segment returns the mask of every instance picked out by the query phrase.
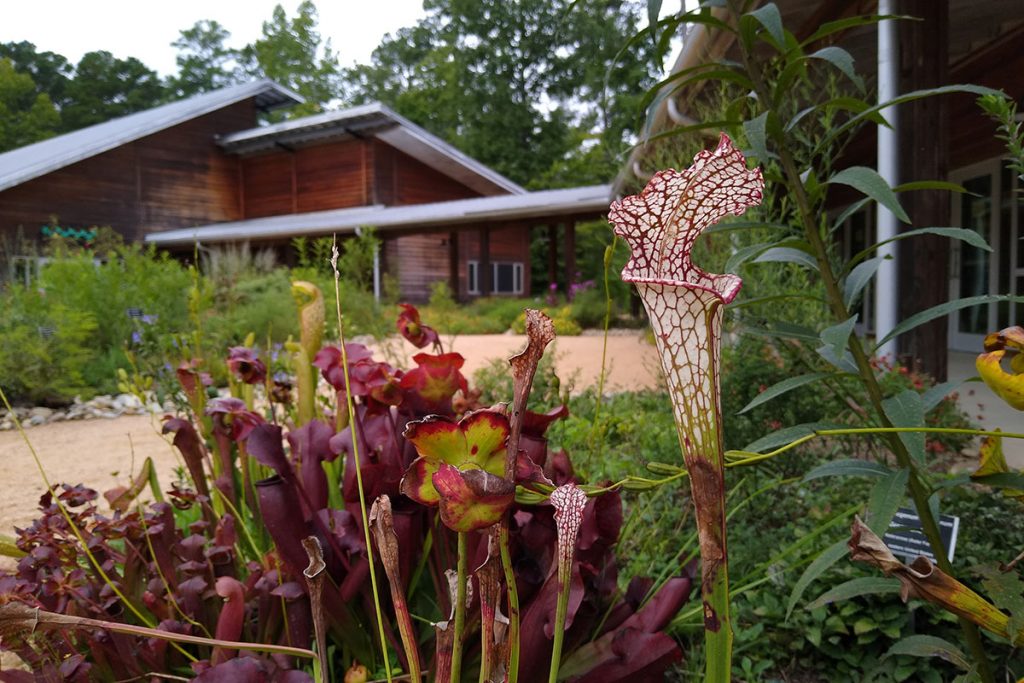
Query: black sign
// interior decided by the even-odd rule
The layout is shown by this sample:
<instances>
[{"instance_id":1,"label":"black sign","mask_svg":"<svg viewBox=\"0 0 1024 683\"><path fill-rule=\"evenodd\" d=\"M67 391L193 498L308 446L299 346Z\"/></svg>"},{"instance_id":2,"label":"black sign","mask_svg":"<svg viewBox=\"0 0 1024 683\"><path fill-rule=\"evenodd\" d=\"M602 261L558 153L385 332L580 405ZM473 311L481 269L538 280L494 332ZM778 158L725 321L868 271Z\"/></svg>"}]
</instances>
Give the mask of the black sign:
<instances>
[{"instance_id":1,"label":"black sign","mask_svg":"<svg viewBox=\"0 0 1024 683\"><path fill-rule=\"evenodd\" d=\"M892 520L888 529L882 539L893 553L904 557L908 563L917 557L922 555L929 558L934 564L937 560L926 537L921 530L921 522L915 510L908 508L900 508ZM942 543L946 549L948 560L952 563L959 529L959 518L951 515L939 515L939 526Z\"/></svg>"}]
</instances>

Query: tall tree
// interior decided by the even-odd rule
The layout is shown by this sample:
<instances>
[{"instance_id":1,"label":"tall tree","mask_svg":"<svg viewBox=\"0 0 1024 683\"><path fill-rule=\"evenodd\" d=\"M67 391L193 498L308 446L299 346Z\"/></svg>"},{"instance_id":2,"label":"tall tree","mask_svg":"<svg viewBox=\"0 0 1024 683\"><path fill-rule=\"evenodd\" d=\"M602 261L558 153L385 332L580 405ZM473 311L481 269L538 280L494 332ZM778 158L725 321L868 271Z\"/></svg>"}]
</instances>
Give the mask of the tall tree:
<instances>
[{"instance_id":1,"label":"tall tree","mask_svg":"<svg viewBox=\"0 0 1024 683\"><path fill-rule=\"evenodd\" d=\"M120 116L151 108L167 99L167 92L158 75L137 59L130 57L123 59L117 58L107 51L95 51L84 54L75 68L75 77L69 83L66 90L68 100L61 112L64 131L74 130Z\"/></svg>"},{"instance_id":2,"label":"tall tree","mask_svg":"<svg viewBox=\"0 0 1024 683\"><path fill-rule=\"evenodd\" d=\"M54 135L60 125L60 116L47 94L40 92L29 74L16 72L13 61L8 58L0 58L0 152L29 144Z\"/></svg>"},{"instance_id":3,"label":"tall tree","mask_svg":"<svg viewBox=\"0 0 1024 683\"><path fill-rule=\"evenodd\" d=\"M66 89L73 72L72 66L64 56L48 51L38 52L35 45L27 41L0 43L0 58L8 58L12 63L15 71L29 75L34 83L37 93L45 93L58 109L63 106L66 98Z\"/></svg>"},{"instance_id":4,"label":"tall tree","mask_svg":"<svg viewBox=\"0 0 1024 683\"><path fill-rule=\"evenodd\" d=\"M305 0L298 6L296 16L290 19L280 4L275 7L271 21L263 23L262 36L241 51L250 74L275 80L300 94L306 99L306 103L292 109L292 115L304 115L322 111L327 103L338 97L340 69L337 54L332 48L330 40L322 40L318 27L318 13L312 0Z\"/></svg>"},{"instance_id":5,"label":"tall tree","mask_svg":"<svg viewBox=\"0 0 1024 683\"><path fill-rule=\"evenodd\" d=\"M230 37L230 32L215 20L202 20L195 23L191 28L180 31L180 37L170 44L179 51L176 60L179 71L177 75L170 78L168 84L177 96L183 97L220 88L238 83L246 78L241 66L241 55L239 51L227 46L226 42Z\"/></svg>"},{"instance_id":6,"label":"tall tree","mask_svg":"<svg viewBox=\"0 0 1024 683\"><path fill-rule=\"evenodd\" d=\"M426 0L427 16L416 25L386 37L368 64L355 67L344 74L350 101L380 100L518 182L535 188L604 181L612 176L633 125L640 97L653 78L655 56L649 44L639 43L616 62L616 56L634 32L646 9L633 0L594 0L587 4L566 0Z\"/></svg>"}]
</instances>

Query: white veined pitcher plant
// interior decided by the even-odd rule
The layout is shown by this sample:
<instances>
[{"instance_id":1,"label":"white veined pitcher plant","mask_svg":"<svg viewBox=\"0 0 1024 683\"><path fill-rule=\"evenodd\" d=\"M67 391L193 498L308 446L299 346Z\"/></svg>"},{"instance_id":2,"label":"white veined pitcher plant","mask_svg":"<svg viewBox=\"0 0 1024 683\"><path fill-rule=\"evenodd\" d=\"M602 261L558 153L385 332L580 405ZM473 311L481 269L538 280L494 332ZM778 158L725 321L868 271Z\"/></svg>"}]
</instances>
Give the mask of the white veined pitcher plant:
<instances>
[{"instance_id":1,"label":"white veined pitcher plant","mask_svg":"<svg viewBox=\"0 0 1024 683\"><path fill-rule=\"evenodd\" d=\"M732 634L729 610L723 441L720 399L720 344L724 307L736 297L743 283L737 275L706 273L691 262L691 252L700 233L728 215L739 215L762 200L764 184L760 169L747 169L746 160L723 133L715 150L698 152L691 166L683 171L667 170L655 174L641 193L612 203L608 217L616 233L627 241L632 253L622 273L622 280L633 283L642 299L651 324L673 404L678 437L691 484L701 556L701 578L706 651L706 681L730 681Z\"/></svg>"}]
</instances>

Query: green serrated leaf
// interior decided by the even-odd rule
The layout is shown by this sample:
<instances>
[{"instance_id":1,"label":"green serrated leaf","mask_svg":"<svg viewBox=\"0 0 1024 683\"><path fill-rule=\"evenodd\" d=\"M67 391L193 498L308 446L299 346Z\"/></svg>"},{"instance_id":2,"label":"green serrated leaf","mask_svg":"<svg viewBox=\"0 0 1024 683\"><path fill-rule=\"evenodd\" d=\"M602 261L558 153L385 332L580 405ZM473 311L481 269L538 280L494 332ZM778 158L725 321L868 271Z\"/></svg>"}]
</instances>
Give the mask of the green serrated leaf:
<instances>
[{"instance_id":1,"label":"green serrated leaf","mask_svg":"<svg viewBox=\"0 0 1024 683\"><path fill-rule=\"evenodd\" d=\"M912 389L907 389L899 394L884 400L882 406L886 415L894 427L911 428L924 427L925 410L921 394ZM923 461L925 453L925 434L921 432L911 432L907 433L899 433L899 437L909 452L911 456L919 461Z\"/></svg>"},{"instance_id":2,"label":"green serrated leaf","mask_svg":"<svg viewBox=\"0 0 1024 683\"><path fill-rule=\"evenodd\" d=\"M877 462L864 460L837 460L824 463L814 468L803 477L804 482L819 478L834 476L860 476L883 477L892 474L893 470Z\"/></svg>"},{"instance_id":3,"label":"green serrated leaf","mask_svg":"<svg viewBox=\"0 0 1024 683\"><path fill-rule=\"evenodd\" d=\"M896 513L905 500L906 489L909 478L909 469L902 469L893 472L879 480L872 489L869 498L866 522L870 529L880 536L884 534Z\"/></svg>"},{"instance_id":4,"label":"green serrated leaf","mask_svg":"<svg viewBox=\"0 0 1024 683\"><path fill-rule=\"evenodd\" d=\"M861 166L855 166L841 170L825 182L832 184L842 184L853 188L874 200L888 209L901 221L905 223L910 223L910 219L900 204L896 195L886 181L873 169Z\"/></svg>"},{"instance_id":5,"label":"green serrated leaf","mask_svg":"<svg viewBox=\"0 0 1024 683\"><path fill-rule=\"evenodd\" d=\"M934 636L922 635L911 635L895 643L886 653L883 657L886 658L897 655L906 655L918 657L938 657L950 662L963 670L970 670L970 664L962 652L954 645L943 639Z\"/></svg>"},{"instance_id":6,"label":"green serrated leaf","mask_svg":"<svg viewBox=\"0 0 1024 683\"><path fill-rule=\"evenodd\" d=\"M899 579L879 577L860 577L845 582L825 592L812 602L804 607L809 611L833 603L865 595L899 594L901 586Z\"/></svg>"},{"instance_id":7,"label":"green serrated leaf","mask_svg":"<svg viewBox=\"0 0 1024 683\"><path fill-rule=\"evenodd\" d=\"M790 378L781 381L770 387L750 401L744 408L740 410L737 414L742 414L770 400L791 390L833 375L835 373L812 373L810 374Z\"/></svg>"}]
</instances>

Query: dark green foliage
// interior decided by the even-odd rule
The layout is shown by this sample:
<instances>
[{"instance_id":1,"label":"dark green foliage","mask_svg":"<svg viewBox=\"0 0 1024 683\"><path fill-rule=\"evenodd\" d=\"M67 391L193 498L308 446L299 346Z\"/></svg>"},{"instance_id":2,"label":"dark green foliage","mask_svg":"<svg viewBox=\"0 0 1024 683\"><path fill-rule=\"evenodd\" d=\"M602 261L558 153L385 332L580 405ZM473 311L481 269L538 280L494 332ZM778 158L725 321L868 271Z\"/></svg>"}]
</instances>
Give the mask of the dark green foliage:
<instances>
[{"instance_id":1,"label":"dark green foliage","mask_svg":"<svg viewBox=\"0 0 1024 683\"><path fill-rule=\"evenodd\" d=\"M615 64L614 60L643 13L638 3L610 0L585 5L564 0L532 0L512 3L491 1L433 0L425 5L429 15L417 24L385 38L368 65L359 65L344 75L350 101L381 100L475 158L524 185L550 187L606 182L615 172L628 130L633 130L640 93L651 80L653 61L646 46L625 52Z\"/></svg>"},{"instance_id":2,"label":"dark green foliage","mask_svg":"<svg viewBox=\"0 0 1024 683\"><path fill-rule=\"evenodd\" d=\"M330 40L323 41L319 33L317 9L311 0L304 0L297 8L295 17L290 18L281 5L275 6L271 20L263 23L262 36L239 52L246 71L253 76L272 79L303 96L307 102L292 108L292 116L302 116L322 111L327 102L338 97L340 68L337 55L332 48Z\"/></svg>"},{"instance_id":3,"label":"dark green foliage","mask_svg":"<svg viewBox=\"0 0 1024 683\"><path fill-rule=\"evenodd\" d=\"M179 71L177 75L170 78L168 85L174 89L177 96L185 97L238 83L243 79L239 64L241 57L238 51L228 47L225 43L230 37L230 32L216 21L210 20L200 20L189 29L181 30L179 38L170 45L178 50L176 61Z\"/></svg>"},{"instance_id":4,"label":"dark green foliage","mask_svg":"<svg viewBox=\"0 0 1024 683\"><path fill-rule=\"evenodd\" d=\"M0 53L0 152L26 145L53 136L59 125L60 117L50 97L44 92L39 92L37 85L29 74L19 71L17 65Z\"/></svg>"},{"instance_id":5,"label":"dark green foliage","mask_svg":"<svg viewBox=\"0 0 1024 683\"><path fill-rule=\"evenodd\" d=\"M166 101L168 93L156 72L134 57L118 58L108 51L101 50L85 53L75 67L75 76L66 86L67 103L61 108L61 127L63 132L71 131L111 119L151 108Z\"/></svg>"}]
</instances>

